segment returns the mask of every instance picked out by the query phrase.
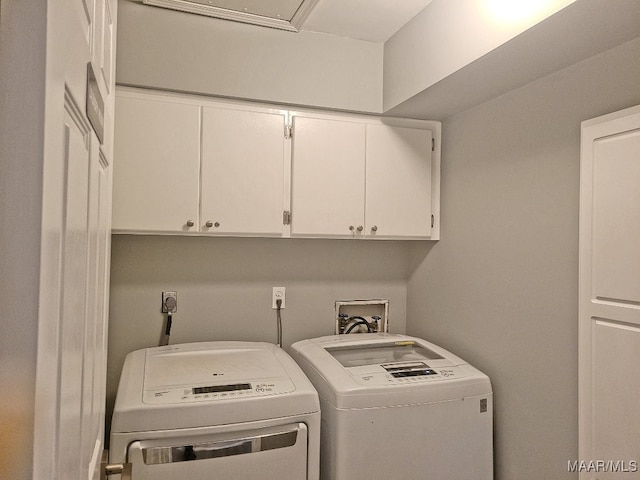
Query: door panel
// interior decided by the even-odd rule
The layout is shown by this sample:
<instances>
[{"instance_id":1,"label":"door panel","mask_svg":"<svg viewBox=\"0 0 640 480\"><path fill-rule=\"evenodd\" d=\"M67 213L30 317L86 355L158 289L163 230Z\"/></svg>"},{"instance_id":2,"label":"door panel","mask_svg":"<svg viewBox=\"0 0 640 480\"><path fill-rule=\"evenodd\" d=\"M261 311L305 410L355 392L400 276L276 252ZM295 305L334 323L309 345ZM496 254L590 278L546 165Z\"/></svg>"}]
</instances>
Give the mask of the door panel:
<instances>
[{"instance_id":1,"label":"door panel","mask_svg":"<svg viewBox=\"0 0 640 480\"><path fill-rule=\"evenodd\" d=\"M60 478L78 478L81 463L78 452L82 451L83 395L84 385L89 380L83 376L85 323L87 307L88 214L89 170L90 161L89 140L88 131L80 119L67 113L65 120L65 129L66 193L64 199L64 221L62 235L61 301L59 341L59 401L57 469Z\"/></svg>"},{"instance_id":2,"label":"door panel","mask_svg":"<svg viewBox=\"0 0 640 480\"><path fill-rule=\"evenodd\" d=\"M367 127L366 148L366 223L365 234L381 237L431 237L431 196L431 165L432 131L385 125L369 125Z\"/></svg>"},{"instance_id":3,"label":"door panel","mask_svg":"<svg viewBox=\"0 0 640 480\"><path fill-rule=\"evenodd\" d=\"M77 24L82 30L86 45L90 45L92 36L91 33L94 26L94 16L95 12L93 0L77 0L73 3L76 11L78 23Z\"/></svg>"},{"instance_id":4,"label":"door panel","mask_svg":"<svg viewBox=\"0 0 640 480\"><path fill-rule=\"evenodd\" d=\"M93 136L92 149L92 159L90 168L89 209L89 227L87 297L87 311L85 325L83 363L82 445L81 456L83 464L90 465L89 471L94 471L95 478L99 478L98 468L103 447L106 386L104 380L106 374L108 298L110 219L111 210L110 205L111 191L110 164L98 145L97 139Z\"/></svg>"},{"instance_id":5,"label":"door panel","mask_svg":"<svg viewBox=\"0 0 640 480\"><path fill-rule=\"evenodd\" d=\"M284 176L285 158L284 137L285 115L278 113L205 107L203 111L201 187L201 230L208 233L240 234L281 235L283 230ZM207 222L211 222L214 226L208 227Z\"/></svg>"},{"instance_id":6,"label":"door panel","mask_svg":"<svg viewBox=\"0 0 640 480\"><path fill-rule=\"evenodd\" d=\"M98 229L99 216L89 212L98 212L100 208L100 198L99 191L100 183L99 146L97 141L92 141L89 168L88 210L88 249L87 253L86 308L83 344L82 420L81 444L80 457L82 463L90 464L96 448L95 442L99 435L100 429L98 424L99 418L100 404L95 401L96 382L100 378L95 376L95 371L99 358L96 351L96 341L98 326L98 318L99 298L91 293L97 291L98 281L99 256Z\"/></svg>"},{"instance_id":7,"label":"door panel","mask_svg":"<svg viewBox=\"0 0 640 480\"><path fill-rule=\"evenodd\" d=\"M640 415L636 414L640 384L640 377L635 370L640 363L640 326L632 326L610 320L600 319L594 322L593 362L594 368L593 401L594 409L593 422L594 438L593 451L594 459L601 459L627 462L626 467L631 468L628 462L640 458L640 447L637 441L640 436ZM609 478L618 478L621 473L603 472L597 477L603 480Z\"/></svg>"},{"instance_id":8,"label":"door panel","mask_svg":"<svg viewBox=\"0 0 640 480\"><path fill-rule=\"evenodd\" d=\"M364 227L365 150L365 124L352 122L299 116L294 116L293 121L291 214L291 235L325 235L348 236L354 234L349 227Z\"/></svg>"},{"instance_id":9,"label":"door panel","mask_svg":"<svg viewBox=\"0 0 640 480\"><path fill-rule=\"evenodd\" d=\"M640 306L640 161L638 157L640 150L640 129L596 140L594 144L594 162L593 187L594 191L593 232L594 237L593 250L593 298L610 299L614 301L633 302Z\"/></svg>"},{"instance_id":10,"label":"door panel","mask_svg":"<svg viewBox=\"0 0 640 480\"><path fill-rule=\"evenodd\" d=\"M197 231L199 192L200 146L200 109L197 105L159 101L149 98L118 95L116 109L118 117L115 132L115 152L113 210L113 229L123 231L174 232ZM194 222L193 228L188 226L189 219Z\"/></svg>"},{"instance_id":11,"label":"door panel","mask_svg":"<svg viewBox=\"0 0 640 480\"><path fill-rule=\"evenodd\" d=\"M105 86L106 91L110 93L112 92L115 85L114 73L115 53L114 32L115 34L114 19L110 1L105 1L105 10L103 24L103 42L102 57L100 66Z\"/></svg>"}]
</instances>

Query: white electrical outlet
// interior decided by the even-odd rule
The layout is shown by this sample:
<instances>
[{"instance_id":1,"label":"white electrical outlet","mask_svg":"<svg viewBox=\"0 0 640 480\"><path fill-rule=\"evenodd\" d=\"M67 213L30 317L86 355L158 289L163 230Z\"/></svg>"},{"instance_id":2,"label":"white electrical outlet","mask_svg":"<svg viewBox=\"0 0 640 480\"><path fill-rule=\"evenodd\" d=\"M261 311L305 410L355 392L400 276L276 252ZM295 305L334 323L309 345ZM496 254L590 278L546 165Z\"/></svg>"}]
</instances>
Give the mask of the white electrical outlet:
<instances>
[{"instance_id":1,"label":"white electrical outlet","mask_svg":"<svg viewBox=\"0 0 640 480\"><path fill-rule=\"evenodd\" d=\"M272 309L277 309L277 305L276 303L279 298L281 301L281 309L285 309L285 304L286 288L284 287L273 287L272 292Z\"/></svg>"}]
</instances>

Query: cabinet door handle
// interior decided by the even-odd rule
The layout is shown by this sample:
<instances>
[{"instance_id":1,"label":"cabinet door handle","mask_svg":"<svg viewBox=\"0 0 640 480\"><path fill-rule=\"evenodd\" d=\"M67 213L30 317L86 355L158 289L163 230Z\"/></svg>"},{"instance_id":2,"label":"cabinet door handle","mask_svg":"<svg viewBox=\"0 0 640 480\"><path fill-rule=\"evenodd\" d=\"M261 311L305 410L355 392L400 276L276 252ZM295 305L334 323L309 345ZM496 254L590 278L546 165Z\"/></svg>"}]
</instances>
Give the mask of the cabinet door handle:
<instances>
[{"instance_id":1,"label":"cabinet door handle","mask_svg":"<svg viewBox=\"0 0 640 480\"><path fill-rule=\"evenodd\" d=\"M349 228L349 230L353 232L355 229L356 228L352 225L350 225Z\"/></svg>"},{"instance_id":2,"label":"cabinet door handle","mask_svg":"<svg viewBox=\"0 0 640 480\"><path fill-rule=\"evenodd\" d=\"M375 232L373 233L377 232L378 228L376 225L373 225L371 228L371 232Z\"/></svg>"},{"instance_id":3,"label":"cabinet door handle","mask_svg":"<svg viewBox=\"0 0 640 480\"><path fill-rule=\"evenodd\" d=\"M189 227L193 227L195 224L193 220L189 220L186 222L186 226Z\"/></svg>"},{"instance_id":4,"label":"cabinet door handle","mask_svg":"<svg viewBox=\"0 0 640 480\"><path fill-rule=\"evenodd\" d=\"M209 221L207 221L205 225L207 226L205 227L211 228L213 226L213 222Z\"/></svg>"},{"instance_id":5,"label":"cabinet door handle","mask_svg":"<svg viewBox=\"0 0 640 480\"><path fill-rule=\"evenodd\" d=\"M357 231L360 232L362 232L364 228L361 224L360 226L357 227Z\"/></svg>"}]
</instances>

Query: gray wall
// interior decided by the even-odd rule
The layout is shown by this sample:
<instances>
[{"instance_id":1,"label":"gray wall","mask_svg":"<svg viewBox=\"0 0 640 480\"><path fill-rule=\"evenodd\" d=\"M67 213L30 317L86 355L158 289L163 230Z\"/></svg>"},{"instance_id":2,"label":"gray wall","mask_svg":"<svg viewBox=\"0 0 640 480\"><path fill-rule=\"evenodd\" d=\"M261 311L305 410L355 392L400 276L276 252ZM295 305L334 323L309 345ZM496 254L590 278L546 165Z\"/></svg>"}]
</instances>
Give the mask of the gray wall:
<instances>
[{"instance_id":1,"label":"gray wall","mask_svg":"<svg viewBox=\"0 0 640 480\"><path fill-rule=\"evenodd\" d=\"M577 367L579 151L580 121L640 103L640 40L636 40L568 68L446 120L443 125L442 200L442 240L432 247L427 260L424 245L414 245L414 271L409 278L407 296L407 333L425 337L459 354L492 377L495 397L495 462L497 480L568 478L567 460L577 460Z\"/></svg>"},{"instance_id":2,"label":"gray wall","mask_svg":"<svg viewBox=\"0 0 640 480\"><path fill-rule=\"evenodd\" d=\"M384 110L390 109L437 83L530 28L575 0L555 0L547 3L538 11L531 9L536 15L509 16L501 17L507 9L493 7L487 2L460 0L434 0L389 39L384 45ZM514 72L504 72L506 77Z\"/></svg>"},{"instance_id":3,"label":"gray wall","mask_svg":"<svg viewBox=\"0 0 640 480\"><path fill-rule=\"evenodd\" d=\"M338 300L388 298L390 302L389 313L390 331L404 334L406 314L406 285L410 270L411 242L387 241L229 238L113 235L112 246L107 400L109 413L114 402L121 368L126 354L134 350L158 345L163 330L164 316L160 311L162 290L176 290L178 295L178 311L174 317L171 343L203 341L231 340L276 342L276 314L271 308L272 286L286 286L286 306L282 313L284 349L301 339L333 334L335 313L334 302Z\"/></svg>"},{"instance_id":4,"label":"gray wall","mask_svg":"<svg viewBox=\"0 0 640 480\"><path fill-rule=\"evenodd\" d=\"M507 8L499 2L457 0L435 0L384 44L383 108L387 114L439 120L461 112L564 68L637 38L639 34L640 12L637 0L616 0L614 9L610 0L556 0L537 3L528 13L539 12L534 16L521 14L527 9ZM558 12L543 20L539 21L554 11ZM527 2L510 2L516 4Z\"/></svg>"},{"instance_id":5,"label":"gray wall","mask_svg":"<svg viewBox=\"0 0 640 480\"><path fill-rule=\"evenodd\" d=\"M433 2L385 44L384 59L384 108L387 115L440 120L461 112L636 38L640 35L640 8L637 0L616 0L612 9L610 0L581 0L575 2L543 21L511 38L534 19L526 20L526 24L501 25L495 17L483 15L490 2L470 2L466 0L439 0ZM560 7L566 0L556 2L536 2L542 8ZM466 24L455 19L456 15L467 18ZM410 98L395 106L405 95L414 95ZM496 11L499 2L492 2ZM515 5L527 2L510 2Z\"/></svg>"},{"instance_id":6,"label":"gray wall","mask_svg":"<svg viewBox=\"0 0 640 480\"><path fill-rule=\"evenodd\" d=\"M380 112L382 108L382 79L383 45L376 43L311 32L292 33L158 8L126 0L120 0L118 16L117 83L279 103L286 103L365 112Z\"/></svg>"}]
</instances>

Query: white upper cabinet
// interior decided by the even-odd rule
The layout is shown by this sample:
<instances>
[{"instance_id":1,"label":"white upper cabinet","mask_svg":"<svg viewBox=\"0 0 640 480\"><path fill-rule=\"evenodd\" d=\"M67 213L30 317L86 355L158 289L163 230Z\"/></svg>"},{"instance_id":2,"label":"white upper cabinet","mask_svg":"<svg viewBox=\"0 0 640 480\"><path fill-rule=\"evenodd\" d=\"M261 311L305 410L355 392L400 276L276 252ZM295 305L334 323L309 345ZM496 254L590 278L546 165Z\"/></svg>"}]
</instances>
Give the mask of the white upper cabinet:
<instances>
[{"instance_id":1,"label":"white upper cabinet","mask_svg":"<svg viewBox=\"0 0 640 480\"><path fill-rule=\"evenodd\" d=\"M291 196L291 236L346 236L364 229L365 131L365 124L338 120L294 115L293 120L292 165L291 178L292 189Z\"/></svg>"},{"instance_id":2,"label":"white upper cabinet","mask_svg":"<svg viewBox=\"0 0 640 480\"><path fill-rule=\"evenodd\" d=\"M117 98L115 149L113 231L117 233L159 233L246 236L408 239L439 239L440 124L435 122L302 110L290 111L264 105L169 93L150 92L131 88L118 88Z\"/></svg>"},{"instance_id":3,"label":"white upper cabinet","mask_svg":"<svg viewBox=\"0 0 640 480\"><path fill-rule=\"evenodd\" d=\"M437 201L433 198L440 192L431 185L434 181L439 182L439 170L432 160L435 123L389 119L383 120L373 117L319 114L315 116L293 113L292 173L291 178L291 236L329 236L351 238L414 238L437 239L435 227Z\"/></svg>"},{"instance_id":4,"label":"white upper cabinet","mask_svg":"<svg viewBox=\"0 0 640 480\"><path fill-rule=\"evenodd\" d=\"M173 233L197 231L199 195L200 143L200 106L164 98L119 92L116 99L115 151L112 229L116 231Z\"/></svg>"},{"instance_id":5,"label":"white upper cabinet","mask_svg":"<svg viewBox=\"0 0 640 480\"><path fill-rule=\"evenodd\" d=\"M206 107L203 110L201 183L201 219L200 230L204 232L231 235L235 234L242 235L281 236L283 232L286 112L272 111L265 109L250 109L246 110Z\"/></svg>"},{"instance_id":6,"label":"white upper cabinet","mask_svg":"<svg viewBox=\"0 0 640 480\"><path fill-rule=\"evenodd\" d=\"M367 128L366 145L366 171L365 234L386 238L401 237L432 237L432 189L431 185L432 167L432 134L430 130L375 124L368 124Z\"/></svg>"}]
</instances>

